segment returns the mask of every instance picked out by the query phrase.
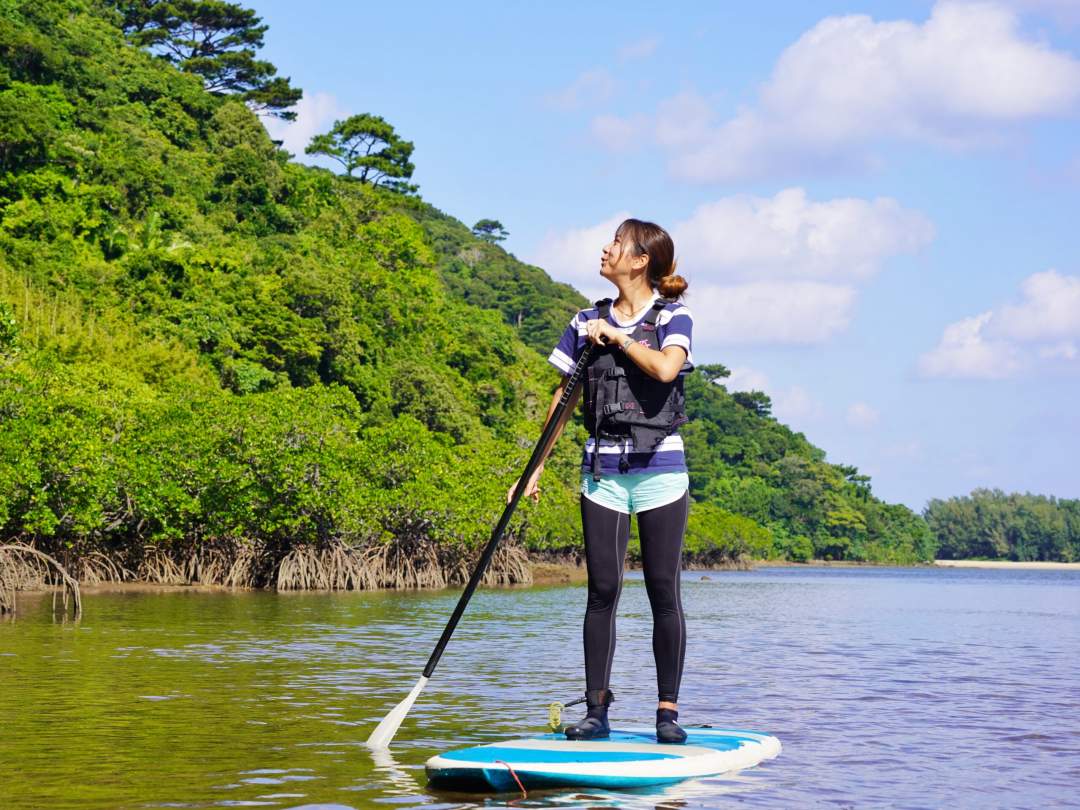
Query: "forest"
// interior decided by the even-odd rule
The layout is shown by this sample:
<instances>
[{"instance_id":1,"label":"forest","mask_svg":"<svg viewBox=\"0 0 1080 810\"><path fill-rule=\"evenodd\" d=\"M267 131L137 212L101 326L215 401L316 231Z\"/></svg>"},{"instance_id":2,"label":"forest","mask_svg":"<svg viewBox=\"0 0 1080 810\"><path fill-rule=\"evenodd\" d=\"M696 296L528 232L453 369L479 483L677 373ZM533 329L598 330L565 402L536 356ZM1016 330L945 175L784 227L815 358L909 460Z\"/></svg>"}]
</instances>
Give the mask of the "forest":
<instances>
[{"instance_id":1,"label":"forest","mask_svg":"<svg viewBox=\"0 0 1080 810\"><path fill-rule=\"evenodd\" d=\"M1080 561L1080 499L1065 499L1029 494L1006 493L999 490L977 489L970 496L930 500L924 515L939 544L938 557L945 559L1006 559L1016 561Z\"/></svg>"},{"instance_id":2,"label":"forest","mask_svg":"<svg viewBox=\"0 0 1080 810\"><path fill-rule=\"evenodd\" d=\"M42 575L21 544L55 556L81 581L136 580L301 588L436 587L464 580L540 430L540 421L558 376L544 357L584 298L500 247L500 223L471 228L427 203L410 179L412 145L375 114L362 112L313 139L308 151L341 159L345 174L300 164L268 136L260 116L286 116L301 92L254 55L266 27L236 4L216 3L231 14L197 22L233 32L214 54L175 46L180 17L205 4L0 0L0 587ZM694 500L686 547L687 563L730 564L755 558L856 560L908 564L933 559L937 546L960 554L963 512L932 505L926 517L874 497L869 478L839 463L772 417L765 393L728 393L723 364L701 365L686 383L691 423L684 428ZM578 420L549 461L543 500L520 508L487 581L528 582L528 555L577 556L576 480L584 429ZM1071 518L1065 543L991 544L996 553L1076 557L1076 520ZM356 140L369 139L366 157L357 158Z\"/></svg>"}]
</instances>

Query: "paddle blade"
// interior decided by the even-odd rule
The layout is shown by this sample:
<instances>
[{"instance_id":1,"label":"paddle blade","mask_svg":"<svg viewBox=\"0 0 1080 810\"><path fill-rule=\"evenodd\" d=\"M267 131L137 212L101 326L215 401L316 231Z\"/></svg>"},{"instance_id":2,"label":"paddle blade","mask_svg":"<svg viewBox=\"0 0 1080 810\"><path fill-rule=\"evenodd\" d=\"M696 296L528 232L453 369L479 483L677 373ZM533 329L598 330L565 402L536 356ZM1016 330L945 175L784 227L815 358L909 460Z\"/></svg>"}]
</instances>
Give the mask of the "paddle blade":
<instances>
[{"instance_id":1,"label":"paddle blade","mask_svg":"<svg viewBox=\"0 0 1080 810\"><path fill-rule=\"evenodd\" d=\"M386 749L421 692L428 681L428 677L422 676L406 698L402 701L382 720L369 737L365 745L372 749Z\"/></svg>"}]
</instances>

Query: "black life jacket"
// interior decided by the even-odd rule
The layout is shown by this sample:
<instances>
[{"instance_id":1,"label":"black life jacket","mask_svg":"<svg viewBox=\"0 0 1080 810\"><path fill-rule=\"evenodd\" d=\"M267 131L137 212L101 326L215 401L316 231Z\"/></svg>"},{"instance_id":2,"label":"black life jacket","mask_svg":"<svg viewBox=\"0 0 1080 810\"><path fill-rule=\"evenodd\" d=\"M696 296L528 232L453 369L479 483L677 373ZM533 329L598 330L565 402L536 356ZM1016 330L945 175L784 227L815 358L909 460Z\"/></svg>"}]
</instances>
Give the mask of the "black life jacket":
<instances>
[{"instance_id":1,"label":"black life jacket","mask_svg":"<svg viewBox=\"0 0 1080 810\"><path fill-rule=\"evenodd\" d=\"M594 441L592 472L595 481L600 479L600 439L624 441L619 461L620 472L628 473L625 439L632 438L635 451L651 451L686 421L683 382L688 363L671 383L664 383L649 376L617 346L596 346L584 380L585 424ZM659 297L630 336L635 342L643 342L651 349L660 350L656 321L660 313L671 301ZM607 319L612 303L611 299L596 301L600 319Z\"/></svg>"}]
</instances>

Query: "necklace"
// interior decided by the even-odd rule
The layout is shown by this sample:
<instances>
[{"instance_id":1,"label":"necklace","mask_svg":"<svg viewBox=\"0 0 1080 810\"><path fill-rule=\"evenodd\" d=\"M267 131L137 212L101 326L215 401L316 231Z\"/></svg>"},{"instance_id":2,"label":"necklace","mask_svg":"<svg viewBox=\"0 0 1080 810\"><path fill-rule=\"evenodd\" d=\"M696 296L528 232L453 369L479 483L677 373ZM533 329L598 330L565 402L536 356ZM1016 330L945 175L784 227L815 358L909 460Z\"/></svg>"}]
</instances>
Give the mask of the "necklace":
<instances>
[{"instance_id":1,"label":"necklace","mask_svg":"<svg viewBox=\"0 0 1080 810\"><path fill-rule=\"evenodd\" d=\"M620 312L613 304L612 309L624 320L632 320L636 315L642 311L652 303L652 300L648 301L640 307L627 314Z\"/></svg>"}]
</instances>

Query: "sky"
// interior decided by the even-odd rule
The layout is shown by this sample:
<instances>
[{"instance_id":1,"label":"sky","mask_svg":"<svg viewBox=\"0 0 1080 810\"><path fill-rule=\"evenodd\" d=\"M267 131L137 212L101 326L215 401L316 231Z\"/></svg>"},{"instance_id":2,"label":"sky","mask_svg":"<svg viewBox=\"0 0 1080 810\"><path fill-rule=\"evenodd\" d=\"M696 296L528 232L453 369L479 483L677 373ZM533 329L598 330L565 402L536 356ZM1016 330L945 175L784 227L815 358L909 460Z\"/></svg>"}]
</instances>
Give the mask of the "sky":
<instances>
[{"instance_id":1,"label":"sky","mask_svg":"<svg viewBox=\"0 0 1080 810\"><path fill-rule=\"evenodd\" d=\"M398 4L251 2L269 28L261 54L305 92L294 123L267 120L268 130L303 162L335 166L302 153L310 138L352 114L377 113L414 145L415 181L424 199L468 224L491 217L505 224L507 250L595 298L615 292L598 275L600 250L626 215L655 221L671 232L694 321L694 359L731 368L728 390L763 390L772 398L774 415L826 451L828 460L871 474L875 495L920 511L930 499L964 495L979 487L1080 498L1080 0L770 2L740 3L477 2Z\"/></svg>"}]
</instances>

